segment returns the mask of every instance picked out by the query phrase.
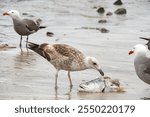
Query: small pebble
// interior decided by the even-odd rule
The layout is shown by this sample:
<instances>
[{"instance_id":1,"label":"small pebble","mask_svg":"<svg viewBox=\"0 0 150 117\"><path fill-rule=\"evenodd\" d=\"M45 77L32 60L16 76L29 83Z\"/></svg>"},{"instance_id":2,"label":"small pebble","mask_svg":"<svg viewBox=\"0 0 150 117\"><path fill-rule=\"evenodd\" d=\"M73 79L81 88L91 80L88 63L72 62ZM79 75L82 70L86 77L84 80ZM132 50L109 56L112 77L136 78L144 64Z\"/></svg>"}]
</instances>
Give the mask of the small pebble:
<instances>
[{"instance_id":1,"label":"small pebble","mask_svg":"<svg viewBox=\"0 0 150 117\"><path fill-rule=\"evenodd\" d=\"M30 17L34 17L34 16L27 13L22 13L22 15Z\"/></svg>"},{"instance_id":2,"label":"small pebble","mask_svg":"<svg viewBox=\"0 0 150 117\"><path fill-rule=\"evenodd\" d=\"M107 23L107 20L103 19L105 20L99 20L98 23Z\"/></svg>"},{"instance_id":3,"label":"small pebble","mask_svg":"<svg viewBox=\"0 0 150 117\"><path fill-rule=\"evenodd\" d=\"M109 31L109 30L105 28L102 28L100 29L101 33L108 33Z\"/></svg>"},{"instance_id":4,"label":"small pebble","mask_svg":"<svg viewBox=\"0 0 150 117\"><path fill-rule=\"evenodd\" d=\"M22 15L30 15L27 13L22 13Z\"/></svg>"},{"instance_id":5,"label":"small pebble","mask_svg":"<svg viewBox=\"0 0 150 117\"><path fill-rule=\"evenodd\" d=\"M93 9L97 9L96 5L95 7L94 5Z\"/></svg>"},{"instance_id":6,"label":"small pebble","mask_svg":"<svg viewBox=\"0 0 150 117\"><path fill-rule=\"evenodd\" d=\"M15 46L10 46L7 44L0 44L0 51L7 50L7 49L16 48Z\"/></svg>"},{"instance_id":7,"label":"small pebble","mask_svg":"<svg viewBox=\"0 0 150 117\"><path fill-rule=\"evenodd\" d=\"M97 12L101 14L102 14L106 11L105 10L103 7L99 7L101 8L98 8Z\"/></svg>"},{"instance_id":8,"label":"small pebble","mask_svg":"<svg viewBox=\"0 0 150 117\"><path fill-rule=\"evenodd\" d=\"M121 0L118 0L113 3L115 5L122 5L123 4Z\"/></svg>"},{"instance_id":9,"label":"small pebble","mask_svg":"<svg viewBox=\"0 0 150 117\"><path fill-rule=\"evenodd\" d=\"M108 12L107 11L106 16L112 16L114 14L112 12Z\"/></svg>"},{"instance_id":10,"label":"small pebble","mask_svg":"<svg viewBox=\"0 0 150 117\"><path fill-rule=\"evenodd\" d=\"M50 32L47 32L47 36L52 37L54 36L54 33Z\"/></svg>"},{"instance_id":11,"label":"small pebble","mask_svg":"<svg viewBox=\"0 0 150 117\"><path fill-rule=\"evenodd\" d=\"M127 12L125 8L120 8L116 10L115 13L115 14L120 15L126 14Z\"/></svg>"}]
</instances>

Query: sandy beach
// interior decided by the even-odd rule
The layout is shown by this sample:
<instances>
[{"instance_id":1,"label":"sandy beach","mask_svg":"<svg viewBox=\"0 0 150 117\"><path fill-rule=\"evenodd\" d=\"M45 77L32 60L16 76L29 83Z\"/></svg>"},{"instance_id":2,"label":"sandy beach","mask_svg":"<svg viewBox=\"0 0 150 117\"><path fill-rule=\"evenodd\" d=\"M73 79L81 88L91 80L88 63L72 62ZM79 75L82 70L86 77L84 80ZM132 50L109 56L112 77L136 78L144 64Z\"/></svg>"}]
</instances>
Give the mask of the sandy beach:
<instances>
[{"instance_id":1,"label":"sandy beach","mask_svg":"<svg viewBox=\"0 0 150 117\"><path fill-rule=\"evenodd\" d=\"M150 37L150 17L149 13L150 9L150 1L146 0L122 0L124 4L120 6L113 5L114 1L110 0L44 0L1 0L0 3L1 10L0 11L1 16L0 19L0 44L6 44L17 47L4 50L0 50L0 99L10 99L14 100L18 99L53 100L126 100L138 100L144 97L150 97L150 86L139 79L135 72L133 60L135 56L129 56L128 51L136 44L144 44L147 42L138 38L141 36L146 37ZM46 60L31 50L27 55L27 52L25 45L26 37L23 38L23 53L20 52L19 43L20 36L14 31L11 18L7 16L2 16L3 12L11 10L12 8L24 13L24 17L35 19L41 18L43 22L41 24L47 26L47 28L40 30L36 33L29 36L29 41L40 44L43 43L48 43L52 44L57 43L63 43L68 44L82 51L85 55L94 56L99 60L105 75L109 76L114 79L118 79L124 87L125 92L121 93L84 93L78 92L79 85L84 81L95 79L100 75L96 70L89 70L74 72L71 73L73 85L73 88L70 89L66 71L62 71L59 73L58 84L58 89L55 91L55 68ZM117 15L113 12L119 8L124 8L127 10L127 14L123 15ZM101 6L105 8L105 13L102 15L97 13L97 9ZM110 31L107 33L103 33L94 28L105 28ZM54 36L49 38L46 34L48 32L53 32ZM104 19L108 21L105 23L98 23L98 21ZM112 16L106 16L106 12L112 12Z\"/></svg>"}]
</instances>

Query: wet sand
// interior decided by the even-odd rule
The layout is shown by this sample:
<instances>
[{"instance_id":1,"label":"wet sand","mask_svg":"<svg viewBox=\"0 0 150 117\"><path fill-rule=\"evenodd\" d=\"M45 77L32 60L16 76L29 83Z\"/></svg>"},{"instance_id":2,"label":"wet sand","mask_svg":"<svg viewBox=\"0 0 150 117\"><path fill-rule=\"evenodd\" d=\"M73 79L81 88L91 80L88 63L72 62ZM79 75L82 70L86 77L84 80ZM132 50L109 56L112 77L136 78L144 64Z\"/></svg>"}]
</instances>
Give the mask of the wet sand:
<instances>
[{"instance_id":1,"label":"wet sand","mask_svg":"<svg viewBox=\"0 0 150 117\"><path fill-rule=\"evenodd\" d=\"M1 0L0 3L1 10L0 11L1 15L5 11L12 9L16 9L24 13L28 14L24 17L37 18L41 18L43 21L43 25L47 25L47 28L41 30L36 33L29 36L29 41L37 43L65 43L73 46L77 48L87 55L94 56L99 60L106 75L107 75L114 79L119 79L127 92L121 93L82 93L78 92L78 86L84 81L88 81L97 78L99 74L97 71L92 70L88 70L77 72L72 72L71 74L74 87L70 89L66 71L60 71L58 82L58 90L54 90L55 74L55 68L44 59L37 54L31 51L27 54L25 43L26 37L24 37L23 49L23 53L20 52L19 43L20 38L13 29L12 22L10 17L0 17L0 44L4 43L18 47L13 49L8 49L4 51L0 51L0 99L44 99L53 100L57 99L62 100L75 99L86 100L103 100L110 99L108 100L133 99L140 99L144 97L150 97L150 86L139 79L136 74L134 69L133 60L134 56L128 56L128 50L132 48L135 44L146 43L145 41L138 38L141 36L146 37L150 37L150 25L149 18L150 2L147 0L124 0L123 6L114 6L112 0L81 0L83 1L75 0L37 0L26 1L18 0L13 1L9 0ZM125 15L117 16L114 12L116 9L122 7L127 8L127 14ZM81 27L104 28L109 29L109 33L102 33L98 30L90 29L84 29ZM106 12L103 16L97 13L95 7L99 6L103 6ZM54 32L54 37L47 37L45 32ZM97 22L102 19L106 19L107 23L100 24ZM107 12L112 12L113 16L106 16Z\"/></svg>"}]
</instances>

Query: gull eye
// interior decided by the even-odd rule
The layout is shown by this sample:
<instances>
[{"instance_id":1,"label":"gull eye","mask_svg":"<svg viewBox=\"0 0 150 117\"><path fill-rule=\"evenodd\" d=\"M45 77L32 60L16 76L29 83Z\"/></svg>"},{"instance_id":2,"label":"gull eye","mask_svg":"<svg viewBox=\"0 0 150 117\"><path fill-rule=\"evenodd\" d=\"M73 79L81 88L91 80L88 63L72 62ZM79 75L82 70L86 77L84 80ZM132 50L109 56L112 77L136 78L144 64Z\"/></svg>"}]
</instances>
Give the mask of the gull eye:
<instances>
[{"instance_id":1,"label":"gull eye","mask_svg":"<svg viewBox=\"0 0 150 117\"><path fill-rule=\"evenodd\" d=\"M93 65L97 65L97 63L93 62Z\"/></svg>"},{"instance_id":2,"label":"gull eye","mask_svg":"<svg viewBox=\"0 0 150 117\"><path fill-rule=\"evenodd\" d=\"M13 11L10 13L15 13Z\"/></svg>"}]
</instances>

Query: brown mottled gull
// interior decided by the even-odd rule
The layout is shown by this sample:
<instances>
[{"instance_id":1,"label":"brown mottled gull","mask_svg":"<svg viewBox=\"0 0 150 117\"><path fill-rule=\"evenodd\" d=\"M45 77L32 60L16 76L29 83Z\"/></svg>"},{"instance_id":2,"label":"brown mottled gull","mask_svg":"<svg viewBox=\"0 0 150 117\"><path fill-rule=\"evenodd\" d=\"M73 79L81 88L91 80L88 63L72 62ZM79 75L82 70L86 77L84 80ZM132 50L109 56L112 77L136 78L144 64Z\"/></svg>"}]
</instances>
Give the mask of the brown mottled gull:
<instances>
[{"instance_id":1,"label":"brown mottled gull","mask_svg":"<svg viewBox=\"0 0 150 117\"><path fill-rule=\"evenodd\" d=\"M40 45L34 43L28 42L28 48L34 51L45 58L46 59L55 67L57 71L55 77L55 87L57 87L57 82L58 74L59 70L64 70L68 71L68 77L70 82L70 86L72 86L72 80L71 82L70 72L73 71L79 71L87 69L94 69L98 71L103 76L104 76L104 72L102 71L99 63L97 59L93 57L89 57L84 56L82 52L81 52L75 48L70 46L71 45L62 44L58 44L50 45L46 43L44 43Z\"/></svg>"},{"instance_id":2,"label":"brown mottled gull","mask_svg":"<svg viewBox=\"0 0 150 117\"><path fill-rule=\"evenodd\" d=\"M35 23L35 21L28 19L24 19L22 18L17 10L11 10L8 12L3 13L4 17L6 15L12 16L11 17L13 21L14 29L21 37L20 38L20 47L22 47L22 36L27 36L27 43L28 41L28 36L33 33L37 32L39 29L44 28L46 27L44 26L40 26L41 21L39 18ZM26 42L26 46L27 48L27 44Z\"/></svg>"}]
</instances>

